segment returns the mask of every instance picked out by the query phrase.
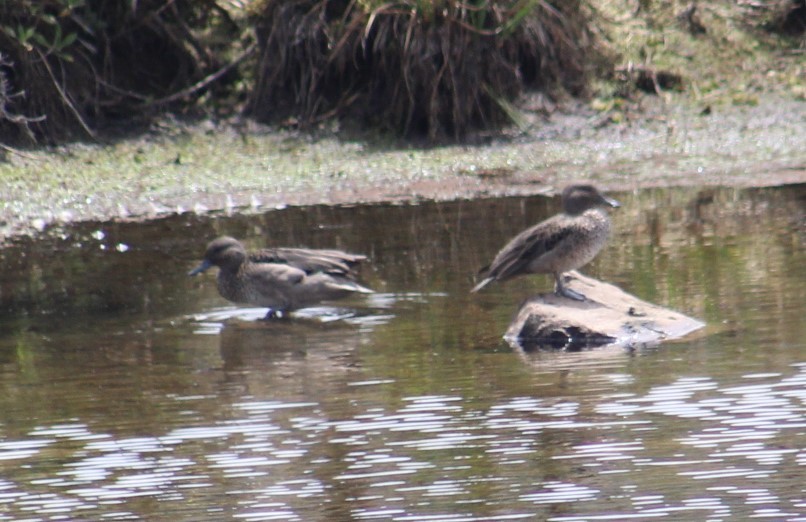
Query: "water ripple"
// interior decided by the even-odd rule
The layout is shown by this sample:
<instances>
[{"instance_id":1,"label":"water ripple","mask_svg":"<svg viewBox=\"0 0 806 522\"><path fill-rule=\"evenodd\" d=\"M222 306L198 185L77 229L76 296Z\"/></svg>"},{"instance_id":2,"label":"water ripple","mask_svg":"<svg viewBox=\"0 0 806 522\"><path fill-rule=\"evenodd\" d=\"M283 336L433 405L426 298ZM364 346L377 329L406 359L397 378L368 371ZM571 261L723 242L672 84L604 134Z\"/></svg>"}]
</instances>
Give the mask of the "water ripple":
<instances>
[{"instance_id":1,"label":"water ripple","mask_svg":"<svg viewBox=\"0 0 806 522\"><path fill-rule=\"evenodd\" d=\"M136 499L151 498L165 506L186 501L203 490L224 491L236 501L221 517L242 520L304 520L337 490L347 492L344 509L355 520L588 520L730 518L740 513L748 518L792 519L804 504L772 485L781 470L806 465L806 453L793 439L803 430L804 365L796 375L751 374L745 384L721 387L716 379L685 377L640 393L610 392L593 400L527 396L492 398L485 406L473 407L460 395L423 394L400 397L397 409L371 404L335 416L325 404L309 401L258 400L248 395L231 403L227 416L209 424L178 425L157 436L116 437L77 422L35 427L24 439L0 441L0 459L19 465L41 461L43 453L66 454L52 474L0 483L0 506L13 507L15 514L36 513L38 517L95 518L84 514L104 512L107 519L133 518L127 507ZM518 499L503 512L475 513L480 490L491 507L501 498ZM186 411L215 397L200 393L168 396ZM687 498L659 494L670 481L694 483ZM345 387L357 391L395 383L393 379L345 382ZM600 510L604 499L616 499L612 509ZM671 438L657 437L671 426L675 431ZM128 506L110 513L104 506ZM575 480L557 480L555 472Z\"/></svg>"}]
</instances>

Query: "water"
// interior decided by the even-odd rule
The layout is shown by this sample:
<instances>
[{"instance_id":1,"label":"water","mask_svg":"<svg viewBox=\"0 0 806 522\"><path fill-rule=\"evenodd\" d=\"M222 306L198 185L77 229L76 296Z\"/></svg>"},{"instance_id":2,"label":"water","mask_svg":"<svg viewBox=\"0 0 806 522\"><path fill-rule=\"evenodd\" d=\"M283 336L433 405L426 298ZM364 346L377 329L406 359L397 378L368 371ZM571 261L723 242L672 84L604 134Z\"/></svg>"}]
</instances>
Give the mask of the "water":
<instances>
[{"instance_id":1,"label":"water","mask_svg":"<svg viewBox=\"0 0 806 522\"><path fill-rule=\"evenodd\" d=\"M397 206L291 208L254 217L180 216L149 223L89 223L0 249L0 520L398 520L402 521L541 520L806 520L805 464L806 430L806 185L760 190L663 190L616 195L625 206L614 214L615 237L585 273L617 284L642 297L708 321L708 330L688 340L632 351L606 348L573 353L542 351L523 354L500 339L522 298L552 287L549 278L539 276L470 296L473 275L513 233L557 210L556 202L538 197ZM310 310L288 322L259 323L264 311L232 307L216 294L213 277L187 278L209 238L225 233L244 238L250 246L293 245L341 248L370 255L362 280L379 293Z\"/></svg>"}]
</instances>

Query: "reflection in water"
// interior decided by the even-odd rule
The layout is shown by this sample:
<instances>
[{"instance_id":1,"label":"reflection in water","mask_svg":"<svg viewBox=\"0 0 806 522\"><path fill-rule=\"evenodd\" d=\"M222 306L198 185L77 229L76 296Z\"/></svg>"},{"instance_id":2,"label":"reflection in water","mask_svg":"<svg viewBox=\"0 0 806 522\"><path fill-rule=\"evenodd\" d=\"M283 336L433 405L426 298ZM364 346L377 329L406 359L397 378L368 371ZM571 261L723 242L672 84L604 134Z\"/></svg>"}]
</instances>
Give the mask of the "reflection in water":
<instances>
[{"instance_id":1,"label":"reflection in water","mask_svg":"<svg viewBox=\"0 0 806 522\"><path fill-rule=\"evenodd\" d=\"M65 231L62 237L17 245L1 252L0 300L6 313L0 319L0 520L404 520L687 520L802 519L806 385L803 312L806 301L804 187L756 191L659 191L618 198L626 205L616 216L616 237L587 271L649 299L707 319L717 333L634 353L610 348L573 353L512 351L500 339L521 298L552 285L538 277L471 297L472 272L501 245L499 240L554 211L540 198L428 204L422 206L290 209L252 218L175 218L145 225L101 224ZM226 306L209 281L191 282L184 275L205 239L223 233L252 238L252 246L277 243L371 251L367 281L379 294L301 313L287 321L259 322L264 311ZM122 242L130 247L124 251L107 248Z\"/></svg>"}]
</instances>

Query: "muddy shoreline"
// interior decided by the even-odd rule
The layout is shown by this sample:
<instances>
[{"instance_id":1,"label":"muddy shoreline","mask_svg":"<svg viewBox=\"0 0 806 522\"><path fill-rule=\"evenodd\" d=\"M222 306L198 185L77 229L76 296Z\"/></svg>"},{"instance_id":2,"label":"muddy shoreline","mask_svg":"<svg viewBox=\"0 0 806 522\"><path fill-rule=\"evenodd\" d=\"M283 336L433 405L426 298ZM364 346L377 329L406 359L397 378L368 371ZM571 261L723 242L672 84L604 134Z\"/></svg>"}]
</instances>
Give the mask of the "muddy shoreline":
<instances>
[{"instance_id":1,"label":"muddy shoreline","mask_svg":"<svg viewBox=\"0 0 806 522\"><path fill-rule=\"evenodd\" d=\"M708 114L689 104L669 105L650 99L639 115L618 124L602 122L602 116L582 106L568 107L547 117L539 112L530 113L529 130L480 145L425 148L386 146L344 139L336 128L316 138L286 130L230 124L168 124L143 137L107 145L78 144L46 150L9 154L0 168L4 196L0 216L0 243L19 236L46 232L70 223L91 220L148 220L176 213L240 212L255 213L292 205L377 203L384 202L415 203L422 200L443 200L550 193L572 180L591 180L610 192L655 187L688 186L762 187L806 182L806 149L802 145L802 133L806 125L806 103L769 95L755 106L729 106L709 108Z\"/></svg>"}]
</instances>

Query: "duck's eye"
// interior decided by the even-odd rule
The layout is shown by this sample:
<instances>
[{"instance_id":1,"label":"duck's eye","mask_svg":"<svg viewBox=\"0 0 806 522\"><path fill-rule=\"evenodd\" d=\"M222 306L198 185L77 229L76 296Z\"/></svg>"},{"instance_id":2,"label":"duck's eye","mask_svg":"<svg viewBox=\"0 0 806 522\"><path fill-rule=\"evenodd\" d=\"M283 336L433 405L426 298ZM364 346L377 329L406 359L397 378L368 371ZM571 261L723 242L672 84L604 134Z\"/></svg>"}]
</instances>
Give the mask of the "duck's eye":
<instances>
[{"instance_id":1,"label":"duck's eye","mask_svg":"<svg viewBox=\"0 0 806 522\"><path fill-rule=\"evenodd\" d=\"M210 252L208 257L219 257L226 251L230 248L230 245L218 245L214 247L213 247Z\"/></svg>"}]
</instances>

